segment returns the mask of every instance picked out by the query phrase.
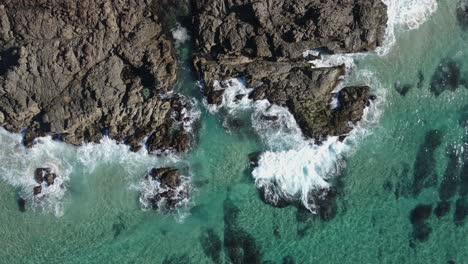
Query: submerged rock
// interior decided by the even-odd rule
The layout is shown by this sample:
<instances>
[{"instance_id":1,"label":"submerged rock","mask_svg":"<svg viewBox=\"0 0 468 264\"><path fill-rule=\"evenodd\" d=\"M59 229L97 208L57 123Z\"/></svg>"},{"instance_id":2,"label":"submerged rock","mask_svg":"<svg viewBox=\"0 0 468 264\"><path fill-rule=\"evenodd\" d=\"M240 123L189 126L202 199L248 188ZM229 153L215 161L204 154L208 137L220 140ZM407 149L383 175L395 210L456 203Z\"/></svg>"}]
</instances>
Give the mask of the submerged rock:
<instances>
[{"instance_id":1,"label":"submerged rock","mask_svg":"<svg viewBox=\"0 0 468 264\"><path fill-rule=\"evenodd\" d=\"M202 246L203 251L205 255L212 259L214 263L220 263L222 247L222 242L218 235L216 234L215 230L210 228L202 233L200 237L200 242Z\"/></svg>"},{"instance_id":2,"label":"submerged rock","mask_svg":"<svg viewBox=\"0 0 468 264\"><path fill-rule=\"evenodd\" d=\"M413 239L410 243L414 248L414 242L419 241L423 242L427 240L432 230L431 228L426 222L432 213L432 205L426 205L422 204L415 207L410 213L409 219L413 227L412 235Z\"/></svg>"},{"instance_id":3,"label":"submerged rock","mask_svg":"<svg viewBox=\"0 0 468 264\"><path fill-rule=\"evenodd\" d=\"M149 188L151 188L150 193L146 193L147 189L141 194L143 199L148 201L154 210L155 209L174 210L179 206L181 202L187 199L189 195L189 190L187 184L183 182L179 170L174 168L153 168L144 178L150 183Z\"/></svg>"},{"instance_id":4,"label":"submerged rock","mask_svg":"<svg viewBox=\"0 0 468 264\"><path fill-rule=\"evenodd\" d=\"M468 30L468 1L464 0L461 0L458 5L457 8L456 13L457 19L459 24L463 30Z\"/></svg>"},{"instance_id":5,"label":"submerged rock","mask_svg":"<svg viewBox=\"0 0 468 264\"><path fill-rule=\"evenodd\" d=\"M403 84L399 81L397 81L394 86L395 90L402 96L406 96L407 93L411 90L412 86L411 84Z\"/></svg>"},{"instance_id":6,"label":"submerged rock","mask_svg":"<svg viewBox=\"0 0 468 264\"><path fill-rule=\"evenodd\" d=\"M18 203L18 207L20 211L21 212L25 212L26 210L26 200L22 198L18 198L17 203Z\"/></svg>"}]
</instances>

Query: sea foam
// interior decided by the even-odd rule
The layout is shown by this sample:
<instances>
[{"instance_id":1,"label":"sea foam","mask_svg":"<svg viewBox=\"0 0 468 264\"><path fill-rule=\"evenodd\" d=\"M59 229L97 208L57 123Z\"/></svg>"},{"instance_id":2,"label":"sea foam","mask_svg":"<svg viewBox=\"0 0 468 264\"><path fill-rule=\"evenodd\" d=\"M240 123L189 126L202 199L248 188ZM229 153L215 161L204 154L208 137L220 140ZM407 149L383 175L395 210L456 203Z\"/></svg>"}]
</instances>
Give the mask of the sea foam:
<instances>
[{"instance_id":1,"label":"sea foam","mask_svg":"<svg viewBox=\"0 0 468 264\"><path fill-rule=\"evenodd\" d=\"M257 187L273 192L270 197L293 199L299 199L310 211L315 212L314 204L310 204L308 199L311 192L331 187L330 180L341 172L344 166L344 158L351 154L353 150L363 137L369 134L369 128L371 124L375 123L380 115L379 106L384 100L385 93L377 79L368 70L357 73L358 79L375 88L374 93L378 95L378 99L366 109L362 121L357 124L346 140L342 142L336 137L330 137L320 144L315 144L313 140L306 139L293 116L286 108L271 104L268 100L253 101L246 96L253 90L247 87L241 79L234 79L224 82L223 87L227 87L223 96L221 105L216 107L217 111L224 111L230 115L239 115L249 111L253 129L260 137L267 151L260 155L257 167L251 172Z\"/></svg>"},{"instance_id":2,"label":"sea foam","mask_svg":"<svg viewBox=\"0 0 468 264\"><path fill-rule=\"evenodd\" d=\"M376 51L378 55L383 56L387 55L397 40L395 34L396 34L398 30L414 30L418 28L427 21L432 14L435 13L438 7L437 0L382 0L387 6L387 12L388 18L385 38L382 46L377 48Z\"/></svg>"},{"instance_id":3,"label":"sea foam","mask_svg":"<svg viewBox=\"0 0 468 264\"><path fill-rule=\"evenodd\" d=\"M0 127L0 179L17 189L20 197L25 200L27 209L38 212L51 213L58 217L62 216L65 212L66 205L70 200L69 190L71 177L97 177L96 173L97 169L119 168L119 173L123 173L128 182L129 189L137 191L143 195L152 195L158 189L150 189L142 184L145 175L151 168L160 167L189 167L180 157L174 153L159 156L151 154L144 148L137 152L131 152L129 146L107 137L103 137L99 143L86 143L78 147L54 140L50 137L37 138L32 148L26 148L22 142L22 135L8 132ZM57 176L53 185L49 186L43 182L42 191L39 195L33 195L33 188L39 184L35 180L35 169L45 167L50 168ZM198 116L198 109L192 109L183 115ZM190 184L190 177L183 177L183 185ZM145 204L142 200L141 206L145 209ZM192 126L190 122L183 126Z\"/></svg>"}]
</instances>

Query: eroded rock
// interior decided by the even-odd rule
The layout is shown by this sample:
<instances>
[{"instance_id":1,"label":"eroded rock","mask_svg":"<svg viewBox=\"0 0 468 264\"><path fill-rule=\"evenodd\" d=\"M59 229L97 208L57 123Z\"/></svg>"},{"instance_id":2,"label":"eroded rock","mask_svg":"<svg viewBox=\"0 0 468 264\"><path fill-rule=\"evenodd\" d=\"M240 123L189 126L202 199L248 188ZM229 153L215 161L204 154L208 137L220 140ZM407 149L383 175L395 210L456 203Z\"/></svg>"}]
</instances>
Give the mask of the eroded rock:
<instances>
[{"instance_id":1,"label":"eroded rock","mask_svg":"<svg viewBox=\"0 0 468 264\"><path fill-rule=\"evenodd\" d=\"M54 184L57 177L56 173L53 172L51 168L37 168L35 172L35 180L37 184L40 184L32 189L35 196L41 193L42 193L43 188L42 184L45 182L46 183L46 187L48 187Z\"/></svg>"},{"instance_id":2,"label":"eroded rock","mask_svg":"<svg viewBox=\"0 0 468 264\"><path fill-rule=\"evenodd\" d=\"M0 14L0 111L3 115L2 122L7 130L18 133L25 128L25 145L32 146L35 138L50 135L60 135L61 140L76 145L86 142L97 142L105 135L130 144L133 150L139 150L142 139L165 127L175 128L177 122L172 119L182 111L174 105L184 104L184 98L177 96L162 96L171 91L176 81L177 63L174 46L162 24L161 5L149 3L143 0L117 1L37 1L27 0L19 1L7 0L2 2ZM163 135L161 140L170 142L159 146L162 148L186 150L189 144L173 146L172 131L183 131L180 126Z\"/></svg>"}]
</instances>

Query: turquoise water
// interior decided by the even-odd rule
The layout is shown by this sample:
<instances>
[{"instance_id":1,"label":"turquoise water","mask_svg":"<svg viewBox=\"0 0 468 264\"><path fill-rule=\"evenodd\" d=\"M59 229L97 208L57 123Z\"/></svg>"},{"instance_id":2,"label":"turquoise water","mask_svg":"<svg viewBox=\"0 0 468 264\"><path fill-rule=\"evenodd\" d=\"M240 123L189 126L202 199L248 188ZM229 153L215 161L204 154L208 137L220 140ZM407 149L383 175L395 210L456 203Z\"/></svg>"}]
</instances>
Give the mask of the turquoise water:
<instances>
[{"instance_id":1,"label":"turquoise water","mask_svg":"<svg viewBox=\"0 0 468 264\"><path fill-rule=\"evenodd\" d=\"M46 139L32 150L26 150L18 146L21 136L0 132L0 160L2 164L0 189L0 263L214 263L229 263L235 255L238 262L297 263L447 263L450 259L457 263L468 263L468 219L461 225L455 225L453 219L456 196L452 199L452 210L441 219L433 215L426 221L431 230L427 240L411 243L413 228L409 218L411 210L420 204L436 205L439 200L439 186L448 164L447 151L451 145L460 152L468 135L460 120L467 111L468 90L462 87L436 96L429 89L432 75L445 57L460 62L462 75L468 79L468 33L460 30L454 15L455 1L439 1L439 10L424 24L414 31L397 31L397 43L385 57L370 55L356 60L357 68L350 78L357 79L365 72L373 72L375 93L385 93L384 102L379 108L381 116L377 124L368 128L369 134L354 149L347 159L346 168L342 173L336 218L326 221L294 207L275 208L262 202L250 173L249 154L266 148L248 124L240 129L229 129L223 126L224 115L207 113L201 102L197 86L186 68L181 72L180 91L197 98L201 112L198 143L191 152L179 157L157 157L139 153L130 153L127 148L108 140L101 145L88 145L76 148ZM176 213L170 215L140 209L138 184L147 170L157 165L176 165L190 177L193 188L191 201ZM32 170L45 162L57 163L61 171L70 172L64 180L65 194L36 208L29 207L21 213L16 202L22 187L27 186ZM439 183L423 188L414 196L411 185L418 168L425 173L435 173ZM442 142L431 151L424 142L427 132L437 130ZM400 95L394 88L395 81L413 85L405 96ZM183 61L190 51L183 47L179 50ZM418 88L420 71L425 78ZM417 165L417 160L430 160L421 166Z\"/></svg>"}]
</instances>

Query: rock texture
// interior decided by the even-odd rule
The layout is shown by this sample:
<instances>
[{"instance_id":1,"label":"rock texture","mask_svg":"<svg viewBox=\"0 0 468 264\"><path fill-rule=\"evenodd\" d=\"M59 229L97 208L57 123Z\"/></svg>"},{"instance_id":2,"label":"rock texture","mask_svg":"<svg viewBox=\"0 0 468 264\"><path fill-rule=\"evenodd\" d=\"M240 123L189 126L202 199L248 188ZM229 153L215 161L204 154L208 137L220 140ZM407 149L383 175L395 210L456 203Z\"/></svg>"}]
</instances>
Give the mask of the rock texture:
<instances>
[{"instance_id":1,"label":"rock texture","mask_svg":"<svg viewBox=\"0 0 468 264\"><path fill-rule=\"evenodd\" d=\"M145 177L146 180L150 182L157 183L152 185L154 189L152 194L148 199L153 209L158 209L160 208L168 210L172 210L178 207L181 202L188 198L189 192L187 184L183 183L179 170L174 168L153 168Z\"/></svg>"},{"instance_id":2,"label":"rock texture","mask_svg":"<svg viewBox=\"0 0 468 264\"><path fill-rule=\"evenodd\" d=\"M343 66L327 68L313 68L303 60L303 51L314 49L320 49L329 53L346 53L372 50L382 43L387 20L386 7L380 0L357 1L353 0L337 1L302 0L296 1L272 0L264 1L242 0L238 1L202 0L193 2L195 11L194 26L197 47L201 53L193 59L195 67L200 76L205 82L204 92L210 104L220 104L226 83L220 85L215 81L225 81L231 78L242 77L247 80L247 85L256 89L248 96L255 100L267 99L273 103L287 107L295 116L305 135L320 141L328 135L346 135L351 129L350 124L359 121L370 96L369 87L364 86L344 88L338 95L332 94L345 72ZM338 107L331 109L330 104L333 99L338 99Z\"/></svg>"},{"instance_id":3,"label":"rock texture","mask_svg":"<svg viewBox=\"0 0 468 264\"><path fill-rule=\"evenodd\" d=\"M164 9L155 1L136 0L122 1L113 0L77 1L43 0L0 0L0 125L13 132L25 131L25 144L29 146L37 136L54 135L69 143L77 145L83 142L98 141L104 134L130 144L134 150L138 149L142 140L153 133L158 133L150 144L156 148L185 150L190 140L185 138L183 143L177 144L173 132L184 133L181 127L182 109L189 106L180 95L169 95L176 81L177 65L173 44L166 35L159 13Z\"/></svg>"},{"instance_id":4,"label":"rock texture","mask_svg":"<svg viewBox=\"0 0 468 264\"><path fill-rule=\"evenodd\" d=\"M50 168L37 168L35 174L35 180L38 185L33 188L33 194L36 195L40 194L42 191L42 186L44 182L46 183L46 187L53 185L57 176Z\"/></svg>"},{"instance_id":5,"label":"rock texture","mask_svg":"<svg viewBox=\"0 0 468 264\"><path fill-rule=\"evenodd\" d=\"M355 52L371 50L381 44L384 35L387 18L386 7L381 0L334 0L330 1L312 0L298 0L294 1L276 0L257 1L253 0L193 0L195 12L195 30L198 47L202 53L216 56L222 54L234 56L273 58L300 58L303 51L321 47L325 47L334 52Z\"/></svg>"}]
</instances>

